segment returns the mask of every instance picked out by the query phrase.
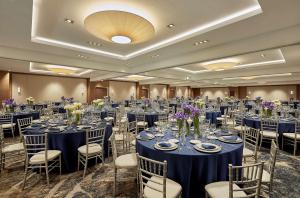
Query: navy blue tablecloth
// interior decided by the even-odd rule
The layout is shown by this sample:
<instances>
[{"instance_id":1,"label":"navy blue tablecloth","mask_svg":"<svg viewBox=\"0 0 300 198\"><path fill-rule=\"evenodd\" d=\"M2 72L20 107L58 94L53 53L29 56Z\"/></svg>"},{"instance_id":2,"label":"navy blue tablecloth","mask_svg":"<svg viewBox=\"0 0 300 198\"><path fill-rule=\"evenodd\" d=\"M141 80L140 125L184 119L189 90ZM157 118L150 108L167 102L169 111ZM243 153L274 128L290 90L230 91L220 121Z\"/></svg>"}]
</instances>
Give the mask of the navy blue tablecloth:
<instances>
[{"instance_id":1,"label":"navy blue tablecloth","mask_svg":"<svg viewBox=\"0 0 300 198\"><path fill-rule=\"evenodd\" d=\"M113 103L111 104L112 108L120 107L119 106L119 104L117 103Z\"/></svg>"},{"instance_id":2,"label":"navy blue tablecloth","mask_svg":"<svg viewBox=\"0 0 300 198\"><path fill-rule=\"evenodd\" d=\"M175 108L175 112L177 112L177 104L170 103L169 106L169 107L173 108L174 107Z\"/></svg>"},{"instance_id":3,"label":"navy blue tablecloth","mask_svg":"<svg viewBox=\"0 0 300 198\"><path fill-rule=\"evenodd\" d=\"M224 115L225 109L228 111L228 107L230 106L220 106L221 115Z\"/></svg>"},{"instance_id":4,"label":"navy blue tablecloth","mask_svg":"<svg viewBox=\"0 0 300 198\"><path fill-rule=\"evenodd\" d=\"M78 150L77 150L80 146L85 145L86 141L86 138L85 131L75 131L74 129L70 129L62 132L49 132L48 135L48 143L49 149L53 149L60 150L62 153L62 168L63 172L72 172L77 171ZM105 130L104 144L105 156L107 156L108 152L108 140L112 133L112 126L110 125L106 125ZM36 130L38 131L32 130L28 131L26 131L27 135L28 133L33 134L41 133L44 131Z\"/></svg>"},{"instance_id":5,"label":"navy blue tablecloth","mask_svg":"<svg viewBox=\"0 0 300 198\"><path fill-rule=\"evenodd\" d=\"M206 119L211 120L209 121L213 124L217 123L217 117L221 117L221 112L206 112Z\"/></svg>"},{"instance_id":6,"label":"navy blue tablecloth","mask_svg":"<svg viewBox=\"0 0 300 198\"><path fill-rule=\"evenodd\" d=\"M162 161L166 160L168 164L168 173L167 177L175 181L181 185L183 189L182 194L182 198L195 198L204 197L205 192L204 187L207 184L214 182L228 180L228 164L238 165L242 165L243 144L228 144L220 142L217 140L212 140L212 142L222 146L222 151L215 154L208 154L199 152L193 149L191 144L189 142L190 138L188 136L186 145L182 149L181 151L176 150L172 151L162 151L156 150L153 146L157 140L155 139L148 141L137 141L136 150L142 156L153 159L158 161ZM169 139L172 137L171 132L166 134L165 139Z\"/></svg>"},{"instance_id":7,"label":"navy blue tablecloth","mask_svg":"<svg viewBox=\"0 0 300 198\"><path fill-rule=\"evenodd\" d=\"M154 114L155 113L151 114L147 114L146 112L145 116L145 120L148 124L148 127L150 127L154 126L154 122L158 121L158 113ZM128 113L127 116L129 122L135 121L136 119L136 117L134 113Z\"/></svg>"},{"instance_id":8,"label":"navy blue tablecloth","mask_svg":"<svg viewBox=\"0 0 300 198\"><path fill-rule=\"evenodd\" d=\"M285 133L289 132L290 133L295 131L295 123L293 122L287 122L279 121L278 131L281 135L281 133ZM259 119L249 118L245 118L244 121L245 125L253 128L260 129L261 127L261 121Z\"/></svg>"}]
</instances>

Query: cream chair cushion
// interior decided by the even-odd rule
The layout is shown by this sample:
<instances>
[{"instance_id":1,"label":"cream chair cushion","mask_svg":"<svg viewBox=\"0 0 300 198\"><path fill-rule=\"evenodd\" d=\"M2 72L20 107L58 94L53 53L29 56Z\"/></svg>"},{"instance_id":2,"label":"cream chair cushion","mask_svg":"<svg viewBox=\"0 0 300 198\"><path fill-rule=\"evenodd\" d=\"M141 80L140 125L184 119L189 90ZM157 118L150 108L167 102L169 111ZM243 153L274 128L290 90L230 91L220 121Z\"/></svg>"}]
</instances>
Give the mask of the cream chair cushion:
<instances>
[{"instance_id":1,"label":"cream chair cushion","mask_svg":"<svg viewBox=\"0 0 300 198\"><path fill-rule=\"evenodd\" d=\"M249 157L254 156L254 151L253 151L249 149L244 147L243 150L243 157Z\"/></svg>"},{"instance_id":2,"label":"cream chair cushion","mask_svg":"<svg viewBox=\"0 0 300 198\"><path fill-rule=\"evenodd\" d=\"M245 129L244 126L240 125L236 126L234 126L234 129L239 131L243 131Z\"/></svg>"},{"instance_id":3,"label":"cream chair cushion","mask_svg":"<svg viewBox=\"0 0 300 198\"><path fill-rule=\"evenodd\" d=\"M293 139L295 138L295 133L283 133L283 136L288 138ZM300 133L296 134L296 139L299 140L300 140L300 134L298 134Z\"/></svg>"},{"instance_id":4,"label":"cream chair cushion","mask_svg":"<svg viewBox=\"0 0 300 198\"><path fill-rule=\"evenodd\" d=\"M128 154L122 155L116 158L115 162L115 166L118 168L132 168L137 167L137 158L135 153L132 153Z\"/></svg>"},{"instance_id":5,"label":"cream chair cushion","mask_svg":"<svg viewBox=\"0 0 300 198\"><path fill-rule=\"evenodd\" d=\"M138 121L137 124L139 126L147 126L148 123L143 121Z\"/></svg>"},{"instance_id":6,"label":"cream chair cushion","mask_svg":"<svg viewBox=\"0 0 300 198\"><path fill-rule=\"evenodd\" d=\"M115 134L115 140L117 141L121 141L125 139L125 133L124 135L122 134Z\"/></svg>"},{"instance_id":7,"label":"cream chair cushion","mask_svg":"<svg viewBox=\"0 0 300 198\"><path fill-rule=\"evenodd\" d=\"M7 129L15 126L15 123L5 123L7 124L3 124L1 125L3 129Z\"/></svg>"},{"instance_id":8,"label":"cream chair cushion","mask_svg":"<svg viewBox=\"0 0 300 198\"><path fill-rule=\"evenodd\" d=\"M35 154L29 159L29 163L32 164L42 164L46 162L45 155L45 151L41 151ZM49 161L53 160L58 157L61 153L61 151L57 150L48 150L47 161Z\"/></svg>"},{"instance_id":9,"label":"cream chair cushion","mask_svg":"<svg viewBox=\"0 0 300 198\"><path fill-rule=\"evenodd\" d=\"M102 148L100 144L92 143L93 144L88 144L88 153L89 155L93 155L99 153L103 152L102 151ZM80 146L78 149L78 150L81 154L86 155L86 153L87 145L82 145L84 146Z\"/></svg>"},{"instance_id":10,"label":"cream chair cushion","mask_svg":"<svg viewBox=\"0 0 300 198\"><path fill-rule=\"evenodd\" d=\"M107 121L111 121L115 119L112 117L105 117L104 120Z\"/></svg>"},{"instance_id":11,"label":"cream chair cushion","mask_svg":"<svg viewBox=\"0 0 300 198\"><path fill-rule=\"evenodd\" d=\"M112 130L114 132L119 132L120 128L118 127L113 127Z\"/></svg>"},{"instance_id":12,"label":"cream chair cushion","mask_svg":"<svg viewBox=\"0 0 300 198\"><path fill-rule=\"evenodd\" d=\"M217 117L216 119L220 121L222 121L226 119L222 117L221 117Z\"/></svg>"},{"instance_id":13,"label":"cream chair cushion","mask_svg":"<svg viewBox=\"0 0 300 198\"><path fill-rule=\"evenodd\" d=\"M131 145L135 146L136 144L136 140L132 140L131 143Z\"/></svg>"},{"instance_id":14,"label":"cream chair cushion","mask_svg":"<svg viewBox=\"0 0 300 198\"><path fill-rule=\"evenodd\" d=\"M263 130L265 131L260 131L260 134L264 136L263 137L271 138L275 138L279 136L279 134L277 132L273 131Z\"/></svg>"},{"instance_id":15,"label":"cream chair cushion","mask_svg":"<svg viewBox=\"0 0 300 198\"><path fill-rule=\"evenodd\" d=\"M13 144L5 146L2 150L3 153L6 154L4 153L18 152L24 150L24 148L23 143L16 143L18 144Z\"/></svg>"},{"instance_id":16,"label":"cream chair cushion","mask_svg":"<svg viewBox=\"0 0 300 198\"><path fill-rule=\"evenodd\" d=\"M206 185L205 188L206 191L209 195L209 197L214 198L220 198L224 197L225 198L229 197L229 182L227 181L223 181L221 182L217 182ZM233 193L233 197L245 197L247 196L245 192L241 191L234 191ZM236 184L233 184L233 189L235 190L240 189Z\"/></svg>"},{"instance_id":17,"label":"cream chair cushion","mask_svg":"<svg viewBox=\"0 0 300 198\"><path fill-rule=\"evenodd\" d=\"M181 185L172 180L168 179L166 179L166 197L169 198L178 198L181 193L182 189ZM145 186L144 191L144 196L148 198L156 198L163 197L163 195L161 192L154 190L149 187ZM151 179L152 180L156 182L148 181L148 183L147 184L152 187L156 189L163 190L163 185L160 185L154 182L162 183L161 184L163 183L163 178L152 176Z\"/></svg>"}]
</instances>

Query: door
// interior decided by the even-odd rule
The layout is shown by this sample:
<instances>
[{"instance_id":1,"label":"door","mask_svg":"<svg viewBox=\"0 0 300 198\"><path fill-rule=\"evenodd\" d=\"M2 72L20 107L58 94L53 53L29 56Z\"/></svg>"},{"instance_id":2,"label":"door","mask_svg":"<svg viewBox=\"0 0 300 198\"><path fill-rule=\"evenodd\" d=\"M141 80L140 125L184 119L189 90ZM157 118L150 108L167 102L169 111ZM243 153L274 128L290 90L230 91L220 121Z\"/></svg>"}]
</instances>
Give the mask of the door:
<instances>
[{"instance_id":1,"label":"door","mask_svg":"<svg viewBox=\"0 0 300 198\"><path fill-rule=\"evenodd\" d=\"M174 89L170 89L169 92L169 98L175 98L176 94L175 95L176 90Z\"/></svg>"},{"instance_id":2,"label":"door","mask_svg":"<svg viewBox=\"0 0 300 198\"><path fill-rule=\"evenodd\" d=\"M141 93L140 96L143 97L148 98L148 89L141 89Z\"/></svg>"},{"instance_id":3,"label":"door","mask_svg":"<svg viewBox=\"0 0 300 198\"><path fill-rule=\"evenodd\" d=\"M107 88L97 87L95 89L94 96L95 98L93 99L102 99L106 96L108 95L107 90Z\"/></svg>"}]
</instances>

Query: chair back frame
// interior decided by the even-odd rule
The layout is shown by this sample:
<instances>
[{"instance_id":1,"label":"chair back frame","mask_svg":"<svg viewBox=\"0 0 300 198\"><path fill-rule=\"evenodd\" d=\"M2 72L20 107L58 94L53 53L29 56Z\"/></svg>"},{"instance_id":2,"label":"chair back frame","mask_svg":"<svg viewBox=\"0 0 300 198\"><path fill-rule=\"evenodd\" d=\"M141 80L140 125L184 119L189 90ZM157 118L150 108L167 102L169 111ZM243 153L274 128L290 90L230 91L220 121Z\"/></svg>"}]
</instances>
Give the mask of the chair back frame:
<instances>
[{"instance_id":1,"label":"chair back frame","mask_svg":"<svg viewBox=\"0 0 300 198\"><path fill-rule=\"evenodd\" d=\"M103 149L104 147L104 138L105 128L101 128L97 129L91 129L86 131L86 151L87 155L85 156L88 156L89 152L89 146L87 145L92 144L100 144Z\"/></svg>"}]
</instances>

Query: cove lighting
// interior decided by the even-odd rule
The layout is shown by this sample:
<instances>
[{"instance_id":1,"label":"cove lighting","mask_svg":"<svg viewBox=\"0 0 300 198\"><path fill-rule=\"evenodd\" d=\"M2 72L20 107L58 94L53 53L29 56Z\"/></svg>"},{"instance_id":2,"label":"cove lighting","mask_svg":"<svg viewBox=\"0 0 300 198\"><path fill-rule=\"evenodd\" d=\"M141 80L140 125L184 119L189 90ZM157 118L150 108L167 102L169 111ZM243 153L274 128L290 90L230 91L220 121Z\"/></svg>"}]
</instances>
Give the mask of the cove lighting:
<instances>
[{"instance_id":1,"label":"cove lighting","mask_svg":"<svg viewBox=\"0 0 300 198\"><path fill-rule=\"evenodd\" d=\"M120 35L116 35L118 36L114 36L110 39L115 43L122 44L127 44L131 43L131 39L129 37Z\"/></svg>"},{"instance_id":2,"label":"cove lighting","mask_svg":"<svg viewBox=\"0 0 300 198\"><path fill-rule=\"evenodd\" d=\"M269 61L259 62L247 64L243 64L234 66L236 68L252 67L257 66L264 65L279 64L286 63L285 59L281 59L279 60L275 60Z\"/></svg>"},{"instance_id":3,"label":"cove lighting","mask_svg":"<svg viewBox=\"0 0 300 198\"><path fill-rule=\"evenodd\" d=\"M190 73L194 73L194 74L208 72L211 70L205 70L207 69L202 70L194 71L182 68L178 67L174 67L176 68L171 68L173 69L183 71Z\"/></svg>"},{"instance_id":4,"label":"cove lighting","mask_svg":"<svg viewBox=\"0 0 300 198\"><path fill-rule=\"evenodd\" d=\"M37 34L38 19L39 11L39 6L42 4L37 0L33 0L32 18L32 22L31 39L34 42L48 45L57 46L80 51L87 52L99 55L102 55L125 60L141 55L160 48L165 47L170 45L193 37L207 32L242 20L256 15L262 13L261 5L257 2L247 8L234 13L199 26L187 31L166 39L133 52L125 55L121 54L114 53L102 50L99 50L84 46L65 42L58 40L46 38L41 36Z\"/></svg>"},{"instance_id":5,"label":"cove lighting","mask_svg":"<svg viewBox=\"0 0 300 198\"><path fill-rule=\"evenodd\" d=\"M248 79L246 78L251 79L258 78L273 77L287 76L291 76L293 74L291 73L280 73L278 74L269 74L265 75L249 76L234 77L228 78L223 78L223 80L228 80L243 79Z\"/></svg>"}]
</instances>

